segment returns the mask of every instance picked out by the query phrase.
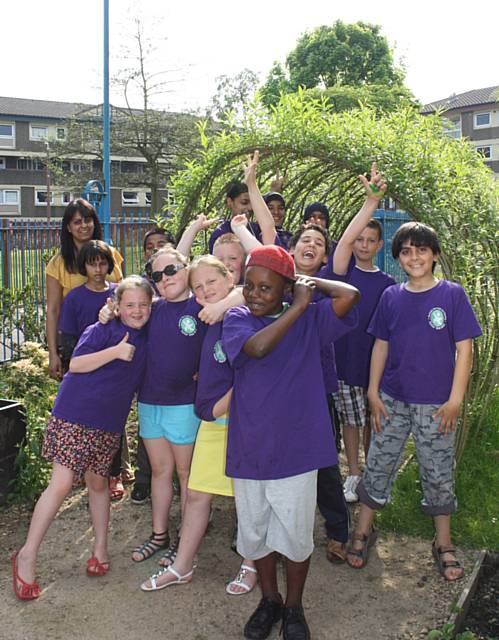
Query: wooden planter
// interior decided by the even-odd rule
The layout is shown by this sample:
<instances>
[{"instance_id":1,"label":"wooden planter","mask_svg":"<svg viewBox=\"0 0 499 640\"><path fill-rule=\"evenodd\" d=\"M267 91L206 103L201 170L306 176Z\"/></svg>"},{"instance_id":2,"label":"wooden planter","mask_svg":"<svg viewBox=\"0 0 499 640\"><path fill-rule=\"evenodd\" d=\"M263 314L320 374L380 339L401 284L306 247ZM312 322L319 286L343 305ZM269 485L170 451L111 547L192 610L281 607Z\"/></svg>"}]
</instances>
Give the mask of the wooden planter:
<instances>
[{"instance_id":1,"label":"wooden planter","mask_svg":"<svg viewBox=\"0 0 499 640\"><path fill-rule=\"evenodd\" d=\"M5 504L8 494L13 490L9 483L16 477L17 471L15 462L19 447L26 434L26 424L22 404L15 401L0 399L0 505Z\"/></svg>"}]
</instances>

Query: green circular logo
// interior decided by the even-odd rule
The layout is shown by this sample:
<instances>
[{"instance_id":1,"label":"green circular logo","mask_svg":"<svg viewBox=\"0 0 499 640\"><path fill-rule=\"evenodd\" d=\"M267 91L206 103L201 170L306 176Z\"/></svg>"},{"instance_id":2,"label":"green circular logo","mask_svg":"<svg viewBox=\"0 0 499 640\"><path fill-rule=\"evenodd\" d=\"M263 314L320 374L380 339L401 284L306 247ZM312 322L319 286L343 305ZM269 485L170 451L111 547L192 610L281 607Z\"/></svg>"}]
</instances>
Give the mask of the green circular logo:
<instances>
[{"instance_id":1,"label":"green circular logo","mask_svg":"<svg viewBox=\"0 0 499 640\"><path fill-rule=\"evenodd\" d=\"M431 327L437 330L443 329L446 325L446 314L444 310L440 307L436 307L431 309L428 315L428 321Z\"/></svg>"},{"instance_id":2,"label":"green circular logo","mask_svg":"<svg viewBox=\"0 0 499 640\"><path fill-rule=\"evenodd\" d=\"M179 323L179 327L182 334L186 336L191 336L197 333L197 323L195 318L189 315L185 315L180 318Z\"/></svg>"},{"instance_id":3,"label":"green circular logo","mask_svg":"<svg viewBox=\"0 0 499 640\"><path fill-rule=\"evenodd\" d=\"M224 363L227 361L227 357L222 347L221 341L220 340L215 343L213 350L213 356L215 360L219 363Z\"/></svg>"}]
</instances>

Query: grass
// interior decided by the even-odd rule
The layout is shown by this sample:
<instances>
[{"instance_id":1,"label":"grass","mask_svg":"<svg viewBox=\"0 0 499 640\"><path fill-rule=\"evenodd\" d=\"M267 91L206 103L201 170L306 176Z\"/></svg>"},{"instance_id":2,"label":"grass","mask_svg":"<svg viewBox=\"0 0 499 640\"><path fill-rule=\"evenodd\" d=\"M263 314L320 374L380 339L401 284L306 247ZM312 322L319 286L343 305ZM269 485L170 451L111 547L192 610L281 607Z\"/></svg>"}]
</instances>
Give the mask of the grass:
<instances>
[{"instance_id":1,"label":"grass","mask_svg":"<svg viewBox=\"0 0 499 640\"><path fill-rule=\"evenodd\" d=\"M499 392L497 389L483 429L477 439L470 436L466 448L456 472L456 493L458 500L458 509L452 518L453 541L460 546L493 550L499 550L499 515L497 493L499 484ZM422 494L418 471L417 461L415 456L396 480L390 504L377 516L377 525L383 529L430 539L433 535L432 520L420 512L420 504Z\"/></svg>"}]
</instances>

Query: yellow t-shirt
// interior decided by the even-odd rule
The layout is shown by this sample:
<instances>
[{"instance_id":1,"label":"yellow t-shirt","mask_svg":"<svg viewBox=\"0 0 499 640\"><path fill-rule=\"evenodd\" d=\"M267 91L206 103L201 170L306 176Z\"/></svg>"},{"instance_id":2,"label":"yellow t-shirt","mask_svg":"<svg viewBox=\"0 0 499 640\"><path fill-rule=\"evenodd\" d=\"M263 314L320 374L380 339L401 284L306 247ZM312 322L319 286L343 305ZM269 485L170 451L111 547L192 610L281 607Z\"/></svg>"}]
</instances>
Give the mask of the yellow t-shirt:
<instances>
[{"instance_id":1,"label":"yellow t-shirt","mask_svg":"<svg viewBox=\"0 0 499 640\"><path fill-rule=\"evenodd\" d=\"M61 253L59 253L52 257L46 267L45 271L46 275L50 276L57 280L63 289L63 298L73 289L83 284L87 281L87 277L77 273L70 273L66 270ZM124 277L121 268L123 262L123 258L117 250L112 247L111 248L115 265L113 272L107 276L107 280L111 282L118 282Z\"/></svg>"}]
</instances>

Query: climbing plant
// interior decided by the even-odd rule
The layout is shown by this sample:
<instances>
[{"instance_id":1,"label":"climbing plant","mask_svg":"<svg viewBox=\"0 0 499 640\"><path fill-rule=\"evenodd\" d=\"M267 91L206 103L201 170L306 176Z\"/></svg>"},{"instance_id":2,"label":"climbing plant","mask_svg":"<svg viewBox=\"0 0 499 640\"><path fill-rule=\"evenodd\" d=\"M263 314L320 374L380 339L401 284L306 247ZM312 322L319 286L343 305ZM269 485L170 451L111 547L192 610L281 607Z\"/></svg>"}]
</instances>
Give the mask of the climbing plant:
<instances>
[{"instance_id":1,"label":"climbing plant","mask_svg":"<svg viewBox=\"0 0 499 640\"><path fill-rule=\"evenodd\" d=\"M230 114L217 132L208 135L206 124L200 123L201 156L175 177L172 184L178 205L175 223L181 228L200 210L219 217L224 208L224 191L228 180L242 176L241 162L256 149L260 149L259 175L262 189L268 187L270 177L278 167L287 174L285 193L288 204L287 226L292 229L299 225L304 205L314 200L326 201L331 211L330 234L337 239L361 204L364 196L357 175L368 170L372 160L376 160L388 183L388 194L411 216L436 228L443 248L441 264L444 277L460 283L467 291L485 334L476 342L474 372L468 393L458 438L458 456L471 429L478 434L497 380L498 330L498 240L499 186L481 158L466 141L447 138L442 120L436 115L423 117L409 107L382 115L366 107L336 114L326 100L300 92L282 97L280 103L269 111L257 102L248 106L242 127Z\"/></svg>"}]
</instances>

